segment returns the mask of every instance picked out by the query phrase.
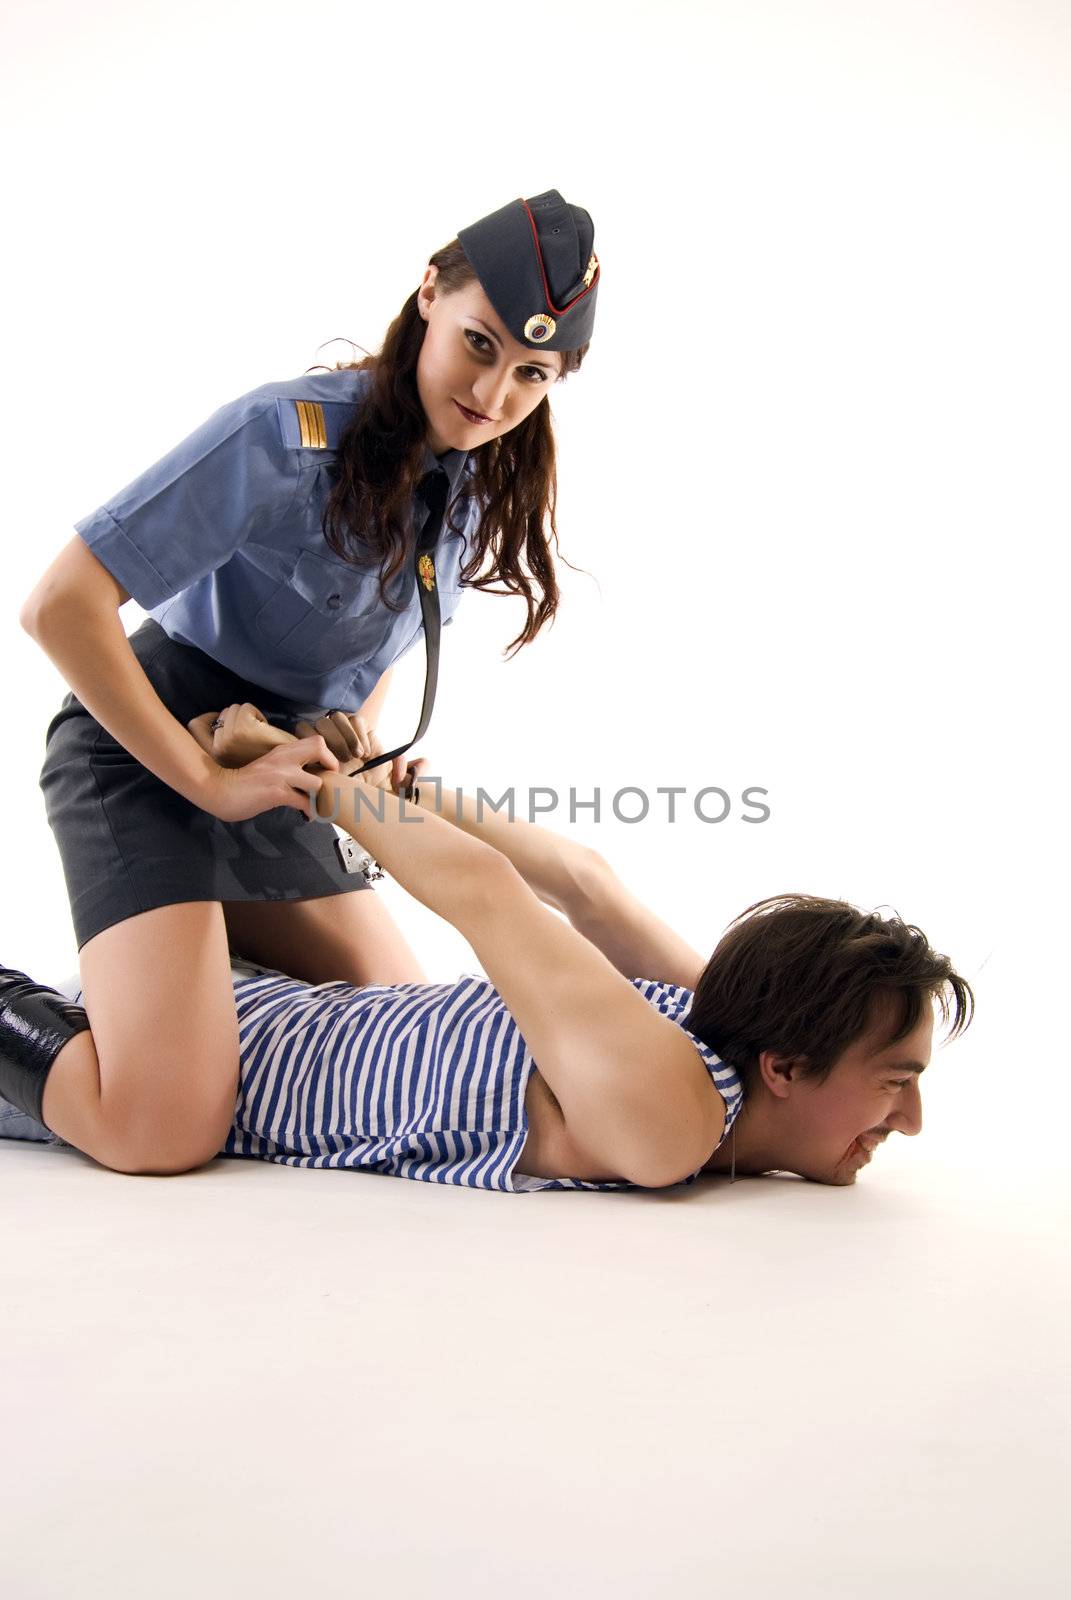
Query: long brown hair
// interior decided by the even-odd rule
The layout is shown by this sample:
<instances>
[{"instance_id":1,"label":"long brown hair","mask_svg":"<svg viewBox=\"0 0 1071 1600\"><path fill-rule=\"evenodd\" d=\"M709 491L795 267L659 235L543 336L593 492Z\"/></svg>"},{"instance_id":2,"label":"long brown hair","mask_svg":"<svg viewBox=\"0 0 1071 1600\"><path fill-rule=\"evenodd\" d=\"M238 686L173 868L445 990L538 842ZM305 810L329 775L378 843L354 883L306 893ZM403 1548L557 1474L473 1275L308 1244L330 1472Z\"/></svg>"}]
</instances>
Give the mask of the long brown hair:
<instances>
[{"instance_id":1,"label":"long brown hair","mask_svg":"<svg viewBox=\"0 0 1071 1600\"><path fill-rule=\"evenodd\" d=\"M371 369L373 375L367 398L340 438L335 468L337 475L325 508L322 531L336 555L360 565L380 564L380 591L385 604L396 611L383 588L410 558L413 547L412 504L415 485L423 475L427 420L417 390L416 367L426 328L413 291L388 329L379 353L354 362L338 363L335 370ZM559 597L554 558L572 566L558 551L556 521L556 451L548 396L519 425L475 450L476 469L447 509L448 524L456 533L463 531L454 520L465 496L473 494L483 510L461 576L471 588L523 595L527 606L527 624L506 649L509 653L532 641L557 610ZM438 270L436 291L446 295L464 288L477 277L457 239L429 257ZM588 344L561 353L561 378L581 366ZM479 573L489 552L488 571Z\"/></svg>"},{"instance_id":2,"label":"long brown hair","mask_svg":"<svg viewBox=\"0 0 1071 1600\"><path fill-rule=\"evenodd\" d=\"M906 1037L920 1021L925 1000L936 997L951 1039L969 1025L975 1007L971 986L954 970L948 957L933 951L921 930L897 917L864 912L845 902L800 894L771 897L752 906L735 919L718 944L697 983L685 1025L740 1073L745 1094L758 1082L758 1057L765 1049L806 1062L801 1075L824 1081L840 1055L871 1026L877 1002L893 1002L888 1044Z\"/></svg>"}]
</instances>

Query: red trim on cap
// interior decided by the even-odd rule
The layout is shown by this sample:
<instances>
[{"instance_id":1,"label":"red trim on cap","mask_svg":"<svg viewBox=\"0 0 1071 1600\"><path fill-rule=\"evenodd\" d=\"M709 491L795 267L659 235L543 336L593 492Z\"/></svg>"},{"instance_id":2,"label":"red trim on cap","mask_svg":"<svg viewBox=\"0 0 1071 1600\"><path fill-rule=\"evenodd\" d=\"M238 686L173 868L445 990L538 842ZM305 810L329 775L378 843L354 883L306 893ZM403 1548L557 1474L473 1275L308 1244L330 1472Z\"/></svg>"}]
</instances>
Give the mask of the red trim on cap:
<instances>
[{"instance_id":1,"label":"red trim on cap","mask_svg":"<svg viewBox=\"0 0 1071 1600\"><path fill-rule=\"evenodd\" d=\"M520 203L523 205L532 228L534 242L542 278L546 305L555 316L562 316L595 287L599 280L602 264L597 264L596 271L591 283L562 308L556 308L550 300L549 291L538 234L535 222L527 202L521 199Z\"/></svg>"}]
</instances>

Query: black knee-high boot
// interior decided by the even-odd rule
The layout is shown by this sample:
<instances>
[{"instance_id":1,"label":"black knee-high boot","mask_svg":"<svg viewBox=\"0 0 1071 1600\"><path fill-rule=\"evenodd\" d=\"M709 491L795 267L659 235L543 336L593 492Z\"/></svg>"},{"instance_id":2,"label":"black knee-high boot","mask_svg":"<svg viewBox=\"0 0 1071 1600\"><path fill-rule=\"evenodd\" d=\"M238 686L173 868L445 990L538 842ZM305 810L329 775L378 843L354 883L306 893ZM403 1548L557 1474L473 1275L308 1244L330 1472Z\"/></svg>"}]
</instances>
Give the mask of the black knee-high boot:
<instances>
[{"instance_id":1,"label":"black knee-high boot","mask_svg":"<svg viewBox=\"0 0 1071 1600\"><path fill-rule=\"evenodd\" d=\"M85 1008L69 1001L56 990L36 983L24 973L0 966L0 1097L43 1124L42 1105L45 1082L55 1058L71 1037L90 1027Z\"/></svg>"}]
</instances>

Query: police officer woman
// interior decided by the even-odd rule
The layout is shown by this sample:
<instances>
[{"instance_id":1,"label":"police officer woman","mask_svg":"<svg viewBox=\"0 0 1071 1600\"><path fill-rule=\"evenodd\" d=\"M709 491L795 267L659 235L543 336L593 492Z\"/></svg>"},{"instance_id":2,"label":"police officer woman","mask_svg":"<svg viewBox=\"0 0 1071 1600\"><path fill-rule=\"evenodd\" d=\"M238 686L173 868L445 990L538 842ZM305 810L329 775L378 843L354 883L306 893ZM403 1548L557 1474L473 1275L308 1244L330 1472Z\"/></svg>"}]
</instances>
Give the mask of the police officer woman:
<instances>
[{"instance_id":1,"label":"police officer woman","mask_svg":"<svg viewBox=\"0 0 1071 1600\"><path fill-rule=\"evenodd\" d=\"M426 631L430 667L418 737L431 714L438 624L452 620L463 585L524 595L529 615L511 649L529 643L558 606L554 566L555 457L548 386L580 366L591 336L599 277L590 215L552 190L491 212L434 255L375 356L352 366L258 388L223 407L176 448L84 521L24 604L20 619L72 686L49 730L41 781L70 896L88 1018L53 991L0 967L0 1095L103 1164L126 1172L183 1172L214 1158L232 1121L238 1078L238 1032L228 948L310 982L395 983L424 977L406 942L341 848L334 829L313 819L322 777L304 769L364 752L363 728L378 721L393 663ZM241 766L220 766L185 727L207 705L254 703L281 725L310 721L317 732ZM150 617L128 638L118 611L132 597ZM404 775L403 747L391 754L399 781Z\"/></svg>"}]
</instances>

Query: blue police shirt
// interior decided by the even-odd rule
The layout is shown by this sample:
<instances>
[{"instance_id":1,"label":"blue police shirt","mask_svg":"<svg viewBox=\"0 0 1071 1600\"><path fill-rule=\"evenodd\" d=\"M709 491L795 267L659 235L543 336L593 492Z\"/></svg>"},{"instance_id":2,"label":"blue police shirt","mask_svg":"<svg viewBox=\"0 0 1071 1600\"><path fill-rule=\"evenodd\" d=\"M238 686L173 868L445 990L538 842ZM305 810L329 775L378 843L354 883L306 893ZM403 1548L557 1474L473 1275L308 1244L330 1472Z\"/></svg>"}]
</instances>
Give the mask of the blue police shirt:
<instances>
[{"instance_id":1,"label":"blue police shirt","mask_svg":"<svg viewBox=\"0 0 1071 1600\"><path fill-rule=\"evenodd\" d=\"M342 370L263 385L225 405L163 458L74 527L97 558L174 640L194 646L239 675L290 703L294 715L360 707L384 671L424 636L415 573L408 562L387 586L387 594L405 607L395 613L380 600L378 567L358 568L334 554L322 533L322 514L332 486L337 443L372 381L368 370ZM450 623L461 597L460 571L479 519L479 507L469 488L476 457L454 449L437 459L428 447L425 468L444 467L449 481L448 511L434 556L443 625ZM449 530L450 500L462 495L452 514L460 535ZM425 514L419 499L414 509L417 527Z\"/></svg>"}]
</instances>

